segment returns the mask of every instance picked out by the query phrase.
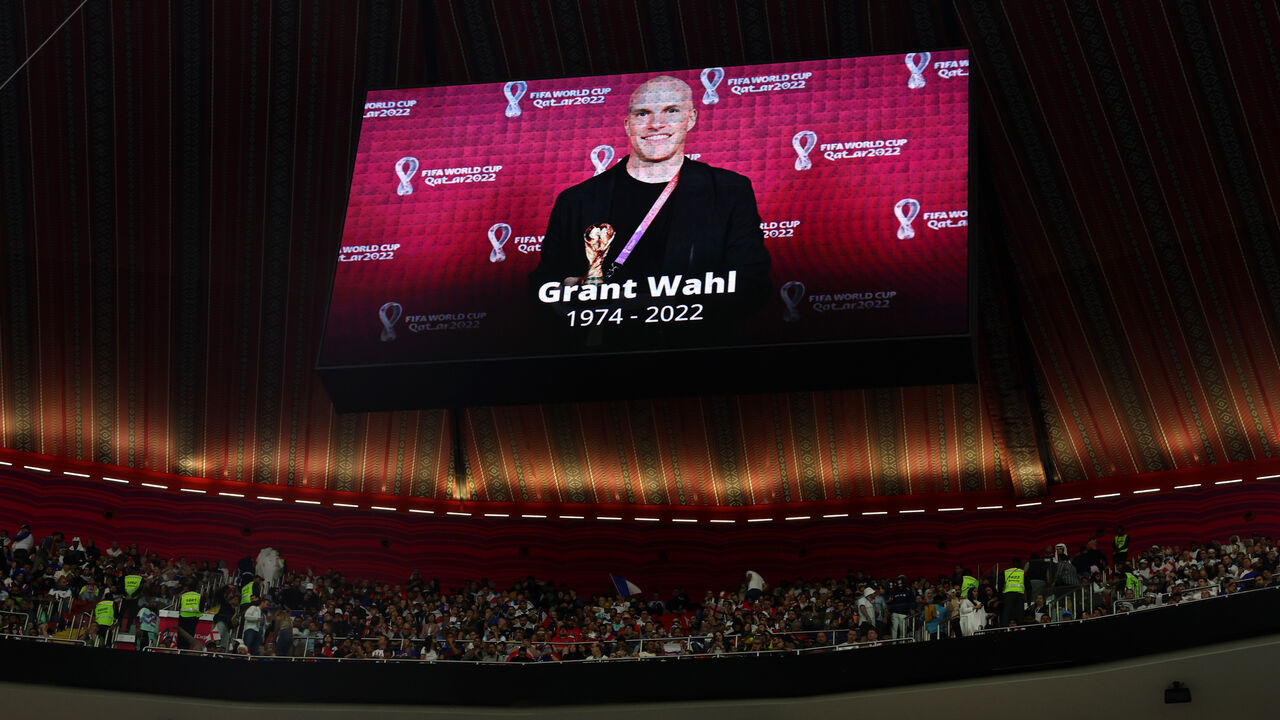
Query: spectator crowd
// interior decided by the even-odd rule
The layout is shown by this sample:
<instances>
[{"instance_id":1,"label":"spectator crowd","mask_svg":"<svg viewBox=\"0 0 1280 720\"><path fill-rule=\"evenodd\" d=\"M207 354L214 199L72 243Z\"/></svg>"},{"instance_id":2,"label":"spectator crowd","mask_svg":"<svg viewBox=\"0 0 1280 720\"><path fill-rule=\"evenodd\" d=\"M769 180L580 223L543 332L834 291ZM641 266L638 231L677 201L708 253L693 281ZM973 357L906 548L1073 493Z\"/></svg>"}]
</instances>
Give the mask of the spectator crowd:
<instances>
[{"instance_id":1,"label":"spectator crowd","mask_svg":"<svg viewBox=\"0 0 1280 720\"><path fill-rule=\"evenodd\" d=\"M263 574L248 557L230 567L223 561L165 557L161 552L113 543L102 549L89 539L53 532L39 540L25 524L12 535L1 529L4 578L0 593L0 634L57 637L75 630L77 617L88 617L86 637L105 636L105 630L134 633L139 645L176 646L266 656L494 662L584 661L681 655L712 656L738 652L840 650L893 641L964 637L991 628L1094 617L1276 586L1277 547L1273 538L1259 536L1134 550L1132 539L1119 527L1112 534L1100 530L1071 554L1064 543L979 573L959 565L934 578L876 577L852 569L841 577L784 580L771 584L755 570L746 570L738 587L691 594L682 589L650 594L585 594L564 585L527 578L503 586L483 578L446 588L415 570L399 584L350 578L339 572L289 569ZM159 632L156 614L164 609L214 616L208 643L186 630Z\"/></svg>"}]
</instances>

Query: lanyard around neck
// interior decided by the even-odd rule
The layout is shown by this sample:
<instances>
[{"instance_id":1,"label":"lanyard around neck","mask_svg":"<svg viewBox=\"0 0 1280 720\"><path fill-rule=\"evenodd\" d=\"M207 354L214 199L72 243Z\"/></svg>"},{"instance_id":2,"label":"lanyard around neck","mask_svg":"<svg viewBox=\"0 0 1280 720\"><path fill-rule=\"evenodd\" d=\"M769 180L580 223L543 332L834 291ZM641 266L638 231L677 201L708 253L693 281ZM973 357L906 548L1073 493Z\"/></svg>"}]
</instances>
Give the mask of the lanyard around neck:
<instances>
[{"instance_id":1,"label":"lanyard around neck","mask_svg":"<svg viewBox=\"0 0 1280 720\"><path fill-rule=\"evenodd\" d=\"M615 260L616 265L622 265L649 227L678 184L679 175L678 171L667 184L629 240Z\"/></svg>"}]
</instances>

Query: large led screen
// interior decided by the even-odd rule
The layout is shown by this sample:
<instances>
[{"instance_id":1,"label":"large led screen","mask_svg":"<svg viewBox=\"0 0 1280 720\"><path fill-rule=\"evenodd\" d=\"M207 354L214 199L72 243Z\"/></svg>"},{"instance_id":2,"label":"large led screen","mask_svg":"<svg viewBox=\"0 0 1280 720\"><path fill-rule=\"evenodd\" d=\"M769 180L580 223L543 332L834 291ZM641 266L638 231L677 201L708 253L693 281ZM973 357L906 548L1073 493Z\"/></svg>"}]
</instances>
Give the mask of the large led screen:
<instances>
[{"instance_id":1,"label":"large led screen","mask_svg":"<svg viewBox=\"0 0 1280 720\"><path fill-rule=\"evenodd\" d=\"M969 84L967 51L955 50L748 66L368 92L321 355L321 369L434 363L448 382L448 368L479 362L653 354L655 363L689 350L767 348L905 338L962 336L968 333Z\"/></svg>"}]
</instances>

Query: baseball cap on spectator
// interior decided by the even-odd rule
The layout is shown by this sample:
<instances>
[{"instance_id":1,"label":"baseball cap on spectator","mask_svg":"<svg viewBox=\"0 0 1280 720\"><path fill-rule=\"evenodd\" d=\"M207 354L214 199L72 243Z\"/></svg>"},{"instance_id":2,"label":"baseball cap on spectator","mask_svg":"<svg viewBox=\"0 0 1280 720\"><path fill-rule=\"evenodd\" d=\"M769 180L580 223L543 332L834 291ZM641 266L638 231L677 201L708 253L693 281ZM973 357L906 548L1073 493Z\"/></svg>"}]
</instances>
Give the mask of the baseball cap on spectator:
<instances>
[{"instance_id":1,"label":"baseball cap on spectator","mask_svg":"<svg viewBox=\"0 0 1280 720\"><path fill-rule=\"evenodd\" d=\"M871 587L867 587L863 593L864 597L870 596L875 594L875 589Z\"/></svg>"}]
</instances>

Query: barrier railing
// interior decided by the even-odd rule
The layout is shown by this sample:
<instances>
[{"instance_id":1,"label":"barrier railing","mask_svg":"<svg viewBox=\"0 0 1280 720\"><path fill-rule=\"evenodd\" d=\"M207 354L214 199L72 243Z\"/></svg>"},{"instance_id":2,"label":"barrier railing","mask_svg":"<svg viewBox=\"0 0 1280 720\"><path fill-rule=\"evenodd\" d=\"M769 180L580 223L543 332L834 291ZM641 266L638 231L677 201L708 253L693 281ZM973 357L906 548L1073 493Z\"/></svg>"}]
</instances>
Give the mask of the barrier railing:
<instances>
[{"instance_id":1,"label":"barrier railing","mask_svg":"<svg viewBox=\"0 0 1280 720\"><path fill-rule=\"evenodd\" d=\"M940 624L938 631L921 633L921 627L913 627L914 636L855 643L808 644L789 648L765 647L747 642L748 634L723 636L727 647L724 652L692 651L695 646L704 648L712 644L711 636L706 635L616 639L599 641L587 639L571 642L559 641L559 645L578 645L588 649L595 641L607 646L627 645L629 650L625 657L554 659L545 652L535 664L630 660L671 659L811 654L917 643L946 637L940 627L952 624L947 620ZM142 651L175 654L197 654L251 659L257 661L294 662L458 662L478 664L502 663L523 641L506 640L490 643L501 649L492 660L425 660L401 657L367 658L354 657L332 658L323 655L298 653L284 656L251 656L228 652L207 650L182 650L159 646L144 647ZM1205 602L1247 593L1280 590L1277 586L1244 590L1234 593L1220 593L1217 586L1192 587L1197 597L1183 598L1178 603L1169 603L1169 594L1154 597L1149 605L1123 609L1123 602L1117 604L1117 611L1098 618L1085 617L1012 627L996 627L979 630L974 635L1040 630L1063 625L1106 620L1117 621L1134 612L1149 612L1190 602ZM88 644L84 637L59 638L44 636L0 634L0 638L82 645ZM805 636L816 640L818 635L832 637L840 631L815 630L759 634L760 639ZM401 637L389 639L392 651L421 650L431 640ZM655 654L651 657L640 656L639 649L652 643L679 645L680 652ZM309 641L315 642L318 649L320 640L316 637L294 638L295 647L304 646ZM77 623L87 618L89 614L83 613L74 618ZM535 649L540 651L551 643L538 643ZM114 647L108 635L107 647ZM1206 592L1213 593L1206 597L1199 596ZM458 643L464 647L468 640Z\"/></svg>"},{"instance_id":2,"label":"barrier railing","mask_svg":"<svg viewBox=\"0 0 1280 720\"><path fill-rule=\"evenodd\" d=\"M18 618L21 622L21 634L27 634L32 624L32 614L28 612L4 611L0 611L0 619L7 617L11 617ZM4 623L7 625L8 621Z\"/></svg>"},{"instance_id":3,"label":"barrier railing","mask_svg":"<svg viewBox=\"0 0 1280 720\"><path fill-rule=\"evenodd\" d=\"M1272 591L1280 591L1280 586L1270 586L1263 588L1255 588L1228 594L1215 594L1209 597L1190 599L1184 599L1177 603L1152 603L1145 605L1139 605L1127 610L1118 609L1101 617L1083 617L1045 623L1039 623L1009 627L1000 627L988 628L974 634L985 634L1005 632L1028 631L1064 625L1115 619L1122 619L1133 612L1149 612L1192 602L1205 602L1234 596L1246 593ZM1117 606L1125 604L1121 601ZM1195 588L1201 590L1206 588Z\"/></svg>"},{"instance_id":4,"label":"barrier railing","mask_svg":"<svg viewBox=\"0 0 1280 720\"><path fill-rule=\"evenodd\" d=\"M72 645L78 645L82 646L86 645L85 641L80 639L61 638L45 635L17 635L9 633L0 633L0 639L9 639L57 644Z\"/></svg>"},{"instance_id":5,"label":"barrier railing","mask_svg":"<svg viewBox=\"0 0 1280 720\"><path fill-rule=\"evenodd\" d=\"M676 655L657 655L650 657L635 655L618 658L608 657L596 658L541 660L532 662L507 663L498 659L497 664L525 665L554 663L558 664L605 661L613 662L633 660L663 660L722 657L754 657L770 655L796 655L847 651L894 645L912 644L913 640L905 638L896 640L832 644L793 649L747 650L728 653L696 653ZM180 655L196 655L247 660L261 662L406 663L433 663L494 664L494 661L474 660L426 660L402 657L370 658L314 656L256 656L218 651L170 648L152 646L144 648L144 652Z\"/></svg>"}]
</instances>

